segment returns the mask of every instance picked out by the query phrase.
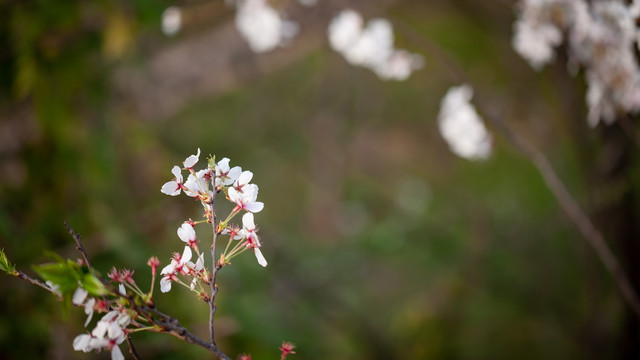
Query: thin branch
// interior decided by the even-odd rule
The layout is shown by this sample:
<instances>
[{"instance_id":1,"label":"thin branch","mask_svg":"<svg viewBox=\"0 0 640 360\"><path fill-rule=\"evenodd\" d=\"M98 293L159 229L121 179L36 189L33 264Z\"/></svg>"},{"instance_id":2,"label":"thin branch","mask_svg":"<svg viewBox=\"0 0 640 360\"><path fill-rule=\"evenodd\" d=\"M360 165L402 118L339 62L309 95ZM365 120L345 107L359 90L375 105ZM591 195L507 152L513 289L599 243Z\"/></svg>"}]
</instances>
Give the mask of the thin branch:
<instances>
[{"instance_id":1,"label":"thin branch","mask_svg":"<svg viewBox=\"0 0 640 360\"><path fill-rule=\"evenodd\" d=\"M141 359L139 354L137 352L130 337L131 336L127 334L125 339L126 339L128 345L130 350L130 354L132 355L135 360L139 360Z\"/></svg>"},{"instance_id":2,"label":"thin branch","mask_svg":"<svg viewBox=\"0 0 640 360\"><path fill-rule=\"evenodd\" d=\"M216 283L217 272L222 267L217 264L216 253L216 247L218 231L216 225L217 218L215 210L215 199L217 192L215 188L211 200L211 221L213 234L212 237L211 253L212 261L212 277L210 280L210 296L208 302L210 310L209 321L209 325L210 343L212 347L212 351L221 359L230 360L228 356L219 350L215 342L214 319L216 308L215 300L218 290Z\"/></svg>"},{"instance_id":3,"label":"thin branch","mask_svg":"<svg viewBox=\"0 0 640 360\"><path fill-rule=\"evenodd\" d=\"M71 236L72 236L76 243L76 250L78 250L82 255L86 264L89 269L93 269L90 263L89 258L86 252L82 243L80 234L76 233L69 225L65 220L64 224L68 231Z\"/></svg>"},{"instance_id":4,"label":"thin branch","mask_svg":"<svg viewBox=\"0 0 640 360\"><path fill-rule=\"evenodd\" d=\"M589 243L612 276L627 303L639 318L640 316L640 300L629 278L601 234L570 193L565 185L555 171L546 156L531 144L512 130L500 116L484 112L488 120L501 129L506 138L513 146L519 150L535 165L548 187L556 198L562 208L570 219L582 234L585 240Z\"/></svg>"},{"instance_id":5,"label":"thin branch","mask_svg":"<svg viewBox=\"0 0 640 360\"><path fill-rule=\"evenodd\" d=\"M15 273L10 273L13 275L19 278L27 281L46 290L57 296L59 300L62 297L57 293L50 287L44 283L39 280L35 279L32 278L21 271L17 270L16 269Z\"/></svg>"}]
</instances>

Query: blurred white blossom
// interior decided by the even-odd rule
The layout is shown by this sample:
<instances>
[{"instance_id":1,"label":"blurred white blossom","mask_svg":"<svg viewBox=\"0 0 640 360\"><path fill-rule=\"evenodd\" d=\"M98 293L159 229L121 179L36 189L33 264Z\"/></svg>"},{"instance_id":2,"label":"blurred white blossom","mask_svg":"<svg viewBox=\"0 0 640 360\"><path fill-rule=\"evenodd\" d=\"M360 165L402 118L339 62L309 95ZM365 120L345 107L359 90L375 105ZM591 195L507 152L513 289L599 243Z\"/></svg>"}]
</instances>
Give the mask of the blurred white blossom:
<instances>
[{"instance_id":1,"label":"blurred white blossom","mask_svg":"<svg viewBox=\"0 0 640 360\"><path fill-rule=\"evenodd\" d=\"M239 31L247 41L250 47L254 52L259 53L266 52L272 50L278 46L285 45L298 33L298 24L294 22L283 20L280 15L274 8L269 5L267 0L240 0L235 2L237 9L235 22Z\"/></svg>"},{"instance_id":2,"label":"blurred white blossom","mask_svg":"<svg viewBox=\"0 0 640 360\"><path fill-rule=\"evenodd\" d=\"M353 65L365 67L373 71L383 80L406 80L413 71L421 68L424 62L422 57L417 54L412 54L404 50L398 50L393 47L394 37L391 23L384 19L373 19L368 21L364 28L364 22L360 14L353 10L348 9L342 11L332 19L328 29L329 43L334 50L342 54L349 63Z\"/></svg>"},{"instance_id":3,"label":"blurred white blossom","mask_svg":"<svg viewBox=\"0 0 640 360\"><path fill-rule=\"evenodd\" d=\"M180 8L175 6L171 6L164 10L162 17L162 30L165 35L169 36L177 34L181 30L182 24L182 14Z\"/></svg>"},{"instance_id":4,"label":"blurred white blossom","mask_svg":"<svg viewBox=\"0 0 640 360\"><path fill-rule=\"evenodd\" d=\"M472 88L468 85L463 85L450 88L441 102L441 106L438 118L438 124L440 133L448 144L452 152L461 157L471 160L482 160L488 158L491 152L492 137L487 131L482 120L470 102L473 94Z\"/></svg>"},{"instance_id":5,"label":"blurred white blossom","mask_svg":"<svg viewBox=\"0 0 640 360\"><path fill-rule=\"evenodd\" d=\"M620 0L599 1L588 3L583 0L523 0L520 4L519 18L514 25L513 48L535 68L539 69L553 60L555 48L562 44L564 39L568 44L569 65L575 71L579 65L584 68L588 88L586 98L588 109L588 121L591 126L596 126L602 118L607 123L612 123L620 113L634 113L640 110L640 73L634 51L638 38L638 30L634 21L640 14L640 3L636 0L628 6Z\"/></svg>"}]
</instances>

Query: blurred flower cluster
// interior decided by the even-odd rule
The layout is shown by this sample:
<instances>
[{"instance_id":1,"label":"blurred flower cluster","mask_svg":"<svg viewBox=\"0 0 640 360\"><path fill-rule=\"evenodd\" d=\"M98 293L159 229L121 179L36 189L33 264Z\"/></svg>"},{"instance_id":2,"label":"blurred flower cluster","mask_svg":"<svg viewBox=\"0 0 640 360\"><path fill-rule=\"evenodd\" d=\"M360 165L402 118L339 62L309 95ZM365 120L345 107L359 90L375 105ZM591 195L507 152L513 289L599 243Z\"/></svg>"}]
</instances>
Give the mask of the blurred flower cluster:
<instances>
[{"instance_id":1,"label":"blurred flower cluster","mask_svg":"<svg viewBox=\"0 0 640 360\"><path fill-rule=\"evenodd\" d=\"M339 13L331 22L328 29L329 42L332 48L343 55L350 64L367 68L373 71L383 80L406 80L414 70L420 69L423 65L424 61L421 55L409 53L405 50L401 50L393 48L394 36L391 23L385 19L373 19L368 21L365 28L362 16L354 10L347 9Z\"/></svg>"},{"instance_id":2,"label":"blurred flower cluster","mask_svg":"<svg viewBox=\"0 0 640 360\"><path fill-rule=\"evenodd\" d=\"M634 113L640 110L640 73L635 52L635 46L638 40L638 30L635 22L640 14L640 3L636 0L630 6L619 0L587 2L583 0L523 0L520 4L519 17L514 25L513 48L535 68L539 69L553 60L555 48L562 44L566 37L570 68L575 73L580 66L584 68L588 87L586 101L589 109L588 121L591 126L596 126L601 119L608 123L612 123L620 113Z\"/></svg>"},{"instance_id":3,"label":"blurred flower cluster","mask_svg":"<svg viewBox=\"0 0 640 360\"><path fill-rule=\"evenodd\" d=\"M491 153L492 138L470 101L473 95L473 89L468 85L463 85L450 88L445 96L442 100L440 110L438 117L438 124L439 130L442 136L448 144L452 152L461 157L472 160L482 160L488 158Z\"/></svg>"}]
</instances>

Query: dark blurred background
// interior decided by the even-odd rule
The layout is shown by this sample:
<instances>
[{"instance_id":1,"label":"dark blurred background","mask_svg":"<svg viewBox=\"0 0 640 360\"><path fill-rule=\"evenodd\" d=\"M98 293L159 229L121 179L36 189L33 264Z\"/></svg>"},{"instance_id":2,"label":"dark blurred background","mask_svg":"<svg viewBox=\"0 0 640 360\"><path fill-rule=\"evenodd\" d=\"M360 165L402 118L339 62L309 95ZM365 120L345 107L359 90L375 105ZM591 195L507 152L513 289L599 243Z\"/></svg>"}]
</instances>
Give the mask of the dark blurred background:
<instances>
[{"instance_id":1,"label":"dark blurred background","mask_svg":"<svg viewBox=\"0 0 640 360\"><path fill-rule=\"evenodd\" d=\"M512 1L322 0L314 7L304 7L292 0L271 2L302 27L290 46L255 55L234 28L234 10L219 0L139 1L0 0L0 246L19 268L33 275L30 265L47 262L46 249L73 259L78 257L63 220L80 232L95 267L104 274L113 266L131 268L145 290L150 280L146 259L155 254L166 265L171 253L182 247L175 233L183 219L199 217L200 206L188 197L167 197L158 190L171 177L170 168L198 149L253 171L265 209L256 217L269 266L262 270L251 255L242 256L220 274L216 333L219 346L234 358L243 351L258 359L275 359L283 339L298 344L296 359L640 359L638 319L628 311L610 275L563 212L533 165L494 130L494 154L485 162L470 162L453 156L438 133L436 119L440 100L450 86L460 85L451 72L452 61L462 68L487 107L502 115L517 132L543 150L578 201L602 231L637 286L639 282L638 148L618 124L591 129L585 124L584 79L567 75L563 58L537 73L510 48L515 9ZM0 283L0 359L105 359L110 355L73 352L72 339L83 331L84 314L76 308L66 313L50 293L4 274ZM370 70L352 67L328 46L326 28L331 17L347 6L369 18L382 16L393 22L397 46L425 56L425 66L404 82L383 82ZM156 294L157 306L206 339L208 307L190 293L177 289L167 294ZM132 337L143 359L210 358L208 352L163 334L136 334ZM174 37L163 36L160 27L162 11L173 4L183 7L183 30Z\"/></svg>"}]
</instances>

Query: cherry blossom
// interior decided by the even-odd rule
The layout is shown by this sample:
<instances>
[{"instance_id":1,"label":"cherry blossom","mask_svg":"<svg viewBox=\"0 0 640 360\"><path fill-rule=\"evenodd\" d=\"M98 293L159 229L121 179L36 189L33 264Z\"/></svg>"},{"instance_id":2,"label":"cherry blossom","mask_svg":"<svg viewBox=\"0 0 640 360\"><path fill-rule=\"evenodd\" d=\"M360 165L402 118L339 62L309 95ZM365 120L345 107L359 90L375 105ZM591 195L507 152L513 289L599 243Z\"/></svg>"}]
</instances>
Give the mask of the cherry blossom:
<instances>
[{"instance_id":1,"label":"cherry blossom","mask_svg":"<svg viewBox=\"0 0 640 360\"><path fill-rule=\"evenodd\" d=\"M277 46L285 44L298 33L298 25L294 22L283 20L278 12L268 4L267 0L241 0L236 2L238 7L235 22L239 31L248 43L250 47L254 52L259 53L266 52L275 49Z\"/></svg>"},{"instance_id":2,"label":"cherry blossom","mask_svg":"<svg viewBox=\"0 0 640 360\"><path fill-rule=\"evenodd\" d=\"M161 271L161 275L164 275L160 282L161 288L161 292L165 293L171 290L171 282L177 280L176 275L179 273L186 274L184 267L188 264L192 257L192 253L189 246L185 246L184 250L182 255L176 253L172 259L169 265L165 266Z\"/></svg>"},{"instance_id":3,"label":"cherry blossom","mask_svg":"<svg viewBox=\"0 0 640 360\"><path fill-rule=\"evenodd\" d=\"M438 125L441 134L448 144L452 152L459 156L471 160L480 160L488 158L491 152L491 143L492 139L475 109L469 102L473 94L472 88L468 85L463 85L456 87L451 87L441 102L441 106L438 118Z\"/></svg>"},{"instance_id":4,"label":"cherry blossom","mask_svg":"<svg viewBox=\"0 0 640 360\"><path fill-rule=\"evenodd\" d=\"M73 342L73 348L77 351L89 352L93 350L97 350L106 349L111 350L111 360L124 360L124 356L118 346L123 342L126 336L125 329L130 323L130 317L126 312L119 310L113 310L105 315L100 319L91 333L78 335Z\"/></svg>"},{"instance_id":5,"label":"cherry blossom","mask_svg":"<svg viewBox=\"0 0 640 360\"><path fill-rule=\"evenodd\" d=\"M240 210L241 209L254 213L260 212L263 208L265 204L256 201L258 193L258 186L254 184L248 184L244 185L242 191L237 191L234 187L230 187L228 190L229 199L237 205L236 209Z\"/></svg>"},{"instance_id":6,"label":"cherry blossom","mask_svg":"<svg viewBox=\"0 0 640 360\"><path fill-rule=\"evenodd\" d=\"M208 183L206 180L207 175L210 171L208 169L204 169L199 171L194 174L190 174L187 180L184 184L185 195L186 194L191 197L201 198L207 196L211 196L212 192L208 190Z\"/></svg>"},{"instance_id":7,"label":"cherry blossom","mask_svg":"<svg viewBox=\"0 0 640 360\"><path fill-rule=\"evenodd\" d=\"M162 193L172 196L176 196L180 194L182 184L183 180L180 167L174 166L171 171L174 176L174 179L164 184L161 189Z\"/></svg>"},{"instance_id":8,"label":"cherry blossom","mask_svg":"<svg viewBox=\"0 0 640 360\"><path fill-rule=\"evenodd\" d=\"M229 165L230 159L225 157L216 164L215 171L215 181L214 186L217 188L221 186L227 186L233 184L236 179L240 176L242 171L240 167L236 166L231 169Z\"/></svg>"},{"instance_id":9,"label":"cherry blossom","mask_svg":"<svg viewBox=\"0 0 640 360\"><path fill-rule=\"evenodd\" d=\"M182 26L182 14L180 8L175 6L170 6L163 11L162 18L162 31L165 35L170 36L177 34L180 30Z\"/></svg>"},{"instance_id":10,"label":"cherry blossom","mask_svg":"<svg viewBox=\"0 0 640 360\"><path fill-rule=\"evenodd\" d=\"M329 43L333 49L342 54L350 64L367 68L375 72L382 80L406 80L413 71L422 68L424 61L420 54L411 54L404 50L394 49L394 35L391 23L385 19L371 19L363 28L364 22L360 14L350 9L341 12L333 18L328 28Z\"/></svg>"}]
</instances>

